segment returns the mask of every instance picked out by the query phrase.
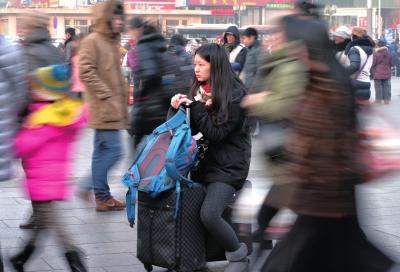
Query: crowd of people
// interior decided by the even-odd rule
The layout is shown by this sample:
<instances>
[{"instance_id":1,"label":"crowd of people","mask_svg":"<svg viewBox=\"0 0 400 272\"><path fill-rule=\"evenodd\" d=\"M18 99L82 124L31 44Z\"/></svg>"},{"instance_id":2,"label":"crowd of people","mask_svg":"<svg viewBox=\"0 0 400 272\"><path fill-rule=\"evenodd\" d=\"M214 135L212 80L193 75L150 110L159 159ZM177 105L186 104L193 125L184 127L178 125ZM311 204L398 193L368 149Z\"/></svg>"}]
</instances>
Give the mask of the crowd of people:
<instances>
[{"instance_id":1,"label":"crowd of people","mask_svg":"<svg viewBox=\"0 0 400 272\"><path fill-rule=\"evenodd\" d=\"M77 272L87 271L82 253L59 220L59 210L54 208L55 201L62 201L70 197L69 164L78 132L86 126L94 130L94 148L91 164L91 177L80 185L79 196L88 201L95 200L97 212L125 210L126 203L113 197L108 182L108 172L122 157L122 131L127 130L132 137L131 149L135 153L145 138L164 122L170 111L184 105L191 110L190 128L198 136L204 153L191 177L205 186L205 197L199 216L205 228L224 249L229 263L225 272L244 272L250 269L247 246L238 240L238 235L222 215L236 193L241 190L249 172L251 156L251 136L257 127L266 136L263 144L266 169L274 182L260 209L254 240L260 242L272 218L283 208L289 208L299 215L291 229L274 248L269 240L272 251L261 270L266 272L389 271L394 263L370 243L359 226L356 209L355 186L366 181L363 170L357 158L359 149L360 110L369 106L372 79L375 85L375 104L390 104L392 68L396 63L385 40L374 41L363 28L342 26L336 29L331 40L325 23L313 10L317 7L306 1L297 1L294 13L281 18L269 36L267 49L262 43L256 29L250 27L242 33L233 25L224 32L220 44L204 42L199 46L187 46L187 41L180 35L174 35L168 43L154 23L139 17L132 17L127 24L123 4L116 0L109 0L96 6L93 13L95 24L87 35L76 35L75 28L65 30L65 43L59 49L52 45L48 30L49 17L39 12L24 14L22 44L15 47L0 37L0 180L12 179L11 163L14 158L20 158L25 175L24 187L32 203L32 216L20 228L31 229L29 238L21 251L9 260L16 271L24 271L24 265L36 250L38 238L46 228L55 231L71 270ZM134 41L121 48L120 41L125 28ZM131 82L134 87L134 104L129 113L128 98Z\"/></svg>"}]
</instances>

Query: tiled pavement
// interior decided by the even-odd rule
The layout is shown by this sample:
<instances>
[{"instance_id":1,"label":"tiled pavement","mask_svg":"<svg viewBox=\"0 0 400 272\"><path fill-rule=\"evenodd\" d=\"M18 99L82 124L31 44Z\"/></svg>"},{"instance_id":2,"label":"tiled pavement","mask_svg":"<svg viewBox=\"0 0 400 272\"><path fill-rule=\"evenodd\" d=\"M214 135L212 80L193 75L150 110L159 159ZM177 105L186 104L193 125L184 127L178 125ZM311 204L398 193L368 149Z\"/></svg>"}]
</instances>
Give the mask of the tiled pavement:
<instances>
[{"instance_id":1,"label":"tiled pavement","mask_svg":"<svg viewBox=\"0 0 400 272\"><path fill-rule=\"evenodd\" d=\"M74 240L87 254L87 262L91 272L112 272L145 271L135 256L136 248L136 229L131 229L126 221L125 212L99 213L94 212L94 205L86 203L74 197L68 202L58 204L63 220ZM399 175L394 175L380 182L361 186L357 190L360 219L369 238L379 247L395 259L400 262L400 193ZM0 183L0 240L3 254L6 259L19 250L27 238L27 231L18 229L18 225L30 215L30 202L25 198L19 182L20 177L10 181ZM27 271L68 271L65 261L53 235L47 234L41 240L41 249L27 265ZM82 135L74 162L75 171L73 183L76 184L83 180L89 171L90 167L90 156L92 148L92 134L91 130L85 130ZM400 96L400 80L394 80L392 85L393 89L393 104L380 108L388 117L400 125ZM129 155L126 155L123 161L110 174L112 192L118 197L123 197L126 191L119 181L120 175L129 164ZM263 166L255 154L252 164L250 178L256 188L263 188L267 183L263 177ZM19 177L22 173L16 165L16 172ZM6 261L6 271L12 271ZM255 152L258 146L255 142ZM221 263L213 266L220 267Z\"/></svg>"}]
</instances>

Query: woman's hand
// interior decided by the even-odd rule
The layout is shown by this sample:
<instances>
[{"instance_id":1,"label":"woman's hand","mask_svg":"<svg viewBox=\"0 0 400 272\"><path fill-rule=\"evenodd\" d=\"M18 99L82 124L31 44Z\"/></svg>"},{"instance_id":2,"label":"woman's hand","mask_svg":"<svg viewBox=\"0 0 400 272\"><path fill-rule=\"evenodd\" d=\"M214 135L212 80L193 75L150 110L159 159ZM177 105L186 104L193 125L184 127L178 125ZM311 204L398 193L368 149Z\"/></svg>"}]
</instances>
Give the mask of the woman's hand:
<instances>
[{"instance_id":1,"label":"woman's hand","mask_svg":"<svg viewBox=\"0 0 400 272\"><path fill-rule=\"evenodd\" d=\"M264 91L262 92L248 95L243 98L241 104L242 108L248 108L254 105L256 105L262 103L267 95L270 94L266 91Z\"/></svg>"},{"instance_id":2,"label":"woman's hand","mask_svg":"<svg viewBox=\"0 0 400 272\"><path fill-rule=\"evenodd\" d=\"M182 104L188 105L194 102L187 98L187 95L179 94L177 94L171 98L171 105L174 109L178 109Z\"/></svg>"}]
</instances>

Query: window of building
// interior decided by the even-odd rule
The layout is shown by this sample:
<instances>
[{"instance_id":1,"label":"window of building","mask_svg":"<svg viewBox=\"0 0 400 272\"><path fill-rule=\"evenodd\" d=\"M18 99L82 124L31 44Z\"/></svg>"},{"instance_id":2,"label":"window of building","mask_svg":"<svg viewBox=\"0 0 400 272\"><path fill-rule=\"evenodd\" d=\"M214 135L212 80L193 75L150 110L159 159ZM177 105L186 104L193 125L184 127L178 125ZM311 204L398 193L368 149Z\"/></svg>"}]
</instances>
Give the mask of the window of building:
<instances>
[{"instance_id":1,"label":"window of building","mask_svg":"<svg viewBox=\"0 0 400 272\"><path fill-rule=\"evenodd\" d=\"M77 31L77 33L88 33L89 31L89 27L88 20L74 20L74 27Z\"/></svg>"},{"instance_id":2,"label":"window of building","mask_svg":"<svg viewBox=\"0 0 400 272\"><path fill-rule=\"evenodd\" d=\"M166 20L166 25L169 26L175 26L179 25L179 20Z\"/></svg>"},{"instance_id":3,"label":"window of building","mask_svg":"<svg viewBox=\"0 0 400 272\"><path fill-rule=\"evenodd\" d=\"M187 25L187 20L182 20L182 25Z\"/></svg>"}]
</instances>

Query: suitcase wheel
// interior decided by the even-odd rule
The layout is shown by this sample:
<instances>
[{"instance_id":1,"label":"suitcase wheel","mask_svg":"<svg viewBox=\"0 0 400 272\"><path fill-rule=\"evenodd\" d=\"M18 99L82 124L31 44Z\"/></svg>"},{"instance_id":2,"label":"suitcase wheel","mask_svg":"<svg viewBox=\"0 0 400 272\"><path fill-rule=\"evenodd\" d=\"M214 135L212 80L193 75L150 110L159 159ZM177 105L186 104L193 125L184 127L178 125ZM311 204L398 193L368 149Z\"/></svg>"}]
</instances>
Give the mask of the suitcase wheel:
<instances>
[{"instance_id":1,"label":"suitcase wheel","mask_svg":"<svg viewBox=\"0 0 400 272\"><path fill-rule=\"evenodd\" d=\"M147 272L151 272L153 270L153 266L150 264L145 264L144 267Z\"/></svg>"}]
</instances>

